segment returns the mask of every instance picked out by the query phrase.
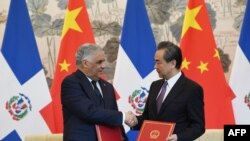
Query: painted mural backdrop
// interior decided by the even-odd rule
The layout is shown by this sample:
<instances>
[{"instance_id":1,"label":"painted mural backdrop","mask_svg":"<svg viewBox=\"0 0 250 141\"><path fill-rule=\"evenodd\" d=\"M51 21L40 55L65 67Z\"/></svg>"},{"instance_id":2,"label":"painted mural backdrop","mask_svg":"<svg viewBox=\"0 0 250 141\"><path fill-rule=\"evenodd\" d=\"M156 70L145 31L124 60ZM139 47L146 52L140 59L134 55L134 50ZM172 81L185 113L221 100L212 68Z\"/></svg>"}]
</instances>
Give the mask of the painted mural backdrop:
<instances>
[{"instance_id":1,"label":"painted mural backdrop","mask_svg":"<svg viewBox=\"0 0 250 141\"><path fill-rule=\"evenodd\" d=\"M26 0L28 6L31 19L42 61L46 74L48 85L50 86L54 76L55 66L58 52L60 45L60 37L64 20L64 16L67 3L67 0ZM126 5L126 0L85 0L95 37L96 43L100 45L104 50L107 56L107 62L106 74L109 81L112 82L114 74L121 33ZM235 51L238 39L245 7L246 0L206 0L206 3L210 18L217 46L219 50L224 71L227 81L229 78ZM187 1L183 0L145 0L147 10L151 23L155 38L157 43L163 40L169 40L175 43L179 44L181 30ZM2 0L0 3L0 44L2 44L3 37L10 0Z\"/></svg>"}]
</instances>

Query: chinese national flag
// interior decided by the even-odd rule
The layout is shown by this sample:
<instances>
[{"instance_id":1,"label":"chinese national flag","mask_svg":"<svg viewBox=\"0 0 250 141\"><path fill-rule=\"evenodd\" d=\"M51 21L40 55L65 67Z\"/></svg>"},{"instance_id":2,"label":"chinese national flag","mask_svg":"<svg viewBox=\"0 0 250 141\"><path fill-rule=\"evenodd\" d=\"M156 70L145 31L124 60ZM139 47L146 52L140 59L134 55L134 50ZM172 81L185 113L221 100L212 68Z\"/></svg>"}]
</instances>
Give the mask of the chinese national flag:
<instances>
[{"instance_id":1,"label":"chinese national flag","mask_svg":"<svg viewBox=\"0 0 250 141\"><path fill-rule=\"evenodd\" d=\"M63 123L61 103L60 95L61 89L61 83L64 78L71 73L76 70L75 59L75 55L76 51L81 44L86 43L94 43L94 37L91 26L89 20L87 11L83 0L69 0L68 7L66 11L66 13L64 23L61 40L61 45L57 61L55 74L51 89L52 100L53 100L51 104L47 107L51 108L50 106L52 106L54 113L55 131L54 129L53 133L61 133L63 130Z\"/></svg>"},{"instance_id":2,"label":"chinese national flag","mask_svg":"<svg viewBox=\"0 0 250 141\"><path fill-rule=\"evenodd\" d=\"M189 0L189 2L186 11L182 30L180 47L181 47L183 55L182 70L187 76L202 85L204 91L205 111L206 129L212 128L219 129L223 128L223 124L235 124L234 115L232 107L232 99L234 98L234 94L226 82L219 55L215 42L213 35L212 29L210 23L208 14L204 0Z\"/></svg>"}]
</instances>

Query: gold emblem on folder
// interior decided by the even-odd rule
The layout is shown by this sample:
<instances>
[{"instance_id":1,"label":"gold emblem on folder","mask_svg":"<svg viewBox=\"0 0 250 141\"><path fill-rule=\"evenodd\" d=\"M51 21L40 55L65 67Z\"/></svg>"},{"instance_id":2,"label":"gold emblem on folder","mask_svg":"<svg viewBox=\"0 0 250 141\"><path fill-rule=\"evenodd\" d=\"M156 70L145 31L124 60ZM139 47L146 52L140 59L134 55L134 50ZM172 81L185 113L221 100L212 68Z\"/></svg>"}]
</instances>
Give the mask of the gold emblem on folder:
<instances>
[{"instance_id":1,"label":"gold emblem on folder","mask_svg":"<svg viewBox=\"0 0 250 141\"><path fill-rule=\"evenodd\" d=\"M150 133L150 138L153 139L157 139L159 137L160 133L158 130L152 130Z\"/></svg>"}]
</instances>

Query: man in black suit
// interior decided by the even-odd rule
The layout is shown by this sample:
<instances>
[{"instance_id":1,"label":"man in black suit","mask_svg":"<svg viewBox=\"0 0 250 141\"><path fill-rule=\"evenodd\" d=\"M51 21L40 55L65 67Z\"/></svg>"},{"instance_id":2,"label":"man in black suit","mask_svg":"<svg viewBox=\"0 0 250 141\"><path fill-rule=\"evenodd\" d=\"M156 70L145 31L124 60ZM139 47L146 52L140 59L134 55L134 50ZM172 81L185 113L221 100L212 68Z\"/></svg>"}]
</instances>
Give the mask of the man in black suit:
<instances>
[{"instance_id":1,"label":"man in black suit","mask_svg":"<svg viewBox=\"0 0 250 141\"><path fill-rule=\"evenodd\" d=\"M123 134L123 140L128 140L124 132L124 129L122 125L124 121L129 121L129 115L126 113L119 112L116 101L114 88L110 83L100 78L103 74L104 67L105 57L104 51L99 47L95 45L91 44L83 44L77 51L76 56L76 60L77 70L73 73L65 78L62 83L61 88L61 98L63 113L64 128L63 137L63 141L98 141L97 137L95 125L98 124L100 125L117 126L121 127Z\"/></svg>"},{"instance_id":2,"label":"man in black suit","mask_svg":"<svg viewBox=\"0 0 250 141\"><path fill-rule=\"evenodd\" d=\"M158 44L157 50L155 54L155 68L158 74L161 79L153 82L150 87L149 94L143 114L141 116L137 116L137 121L133 122L137 125L130 124L130 126L134 126L133 129L140 129L144 119L145 120L149 120L171 122L177 123L172 135L166 140L169 141L192 141L202 135L205 131L204 105L203 96L203 90L201 86L195 82L189 79L182 73L180 69L182 62L182 56L180 48L176 45L170 42L164 41Z\"/></svg>"}]
</instances>

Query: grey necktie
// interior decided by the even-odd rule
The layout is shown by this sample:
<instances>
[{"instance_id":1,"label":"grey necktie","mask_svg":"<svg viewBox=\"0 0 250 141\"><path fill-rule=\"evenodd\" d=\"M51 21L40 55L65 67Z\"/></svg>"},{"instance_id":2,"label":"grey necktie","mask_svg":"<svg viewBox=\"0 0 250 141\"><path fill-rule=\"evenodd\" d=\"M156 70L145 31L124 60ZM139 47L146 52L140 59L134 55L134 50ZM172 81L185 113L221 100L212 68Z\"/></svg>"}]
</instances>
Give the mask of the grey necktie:
<instances>
[{"instance_id":1,"label":"grey necktie","mask_svg":"<svg viewBox=\"0 0 250 141\"><path fill-rule=\"evenodd\" d=\"M162 86L161 89L161 91L157 99L157 113L159 113L161 107L164 97L164 96L166 92L166 87L168 83L166 82L168 81L165 81Z\"/></svg>"}]
</instances>

